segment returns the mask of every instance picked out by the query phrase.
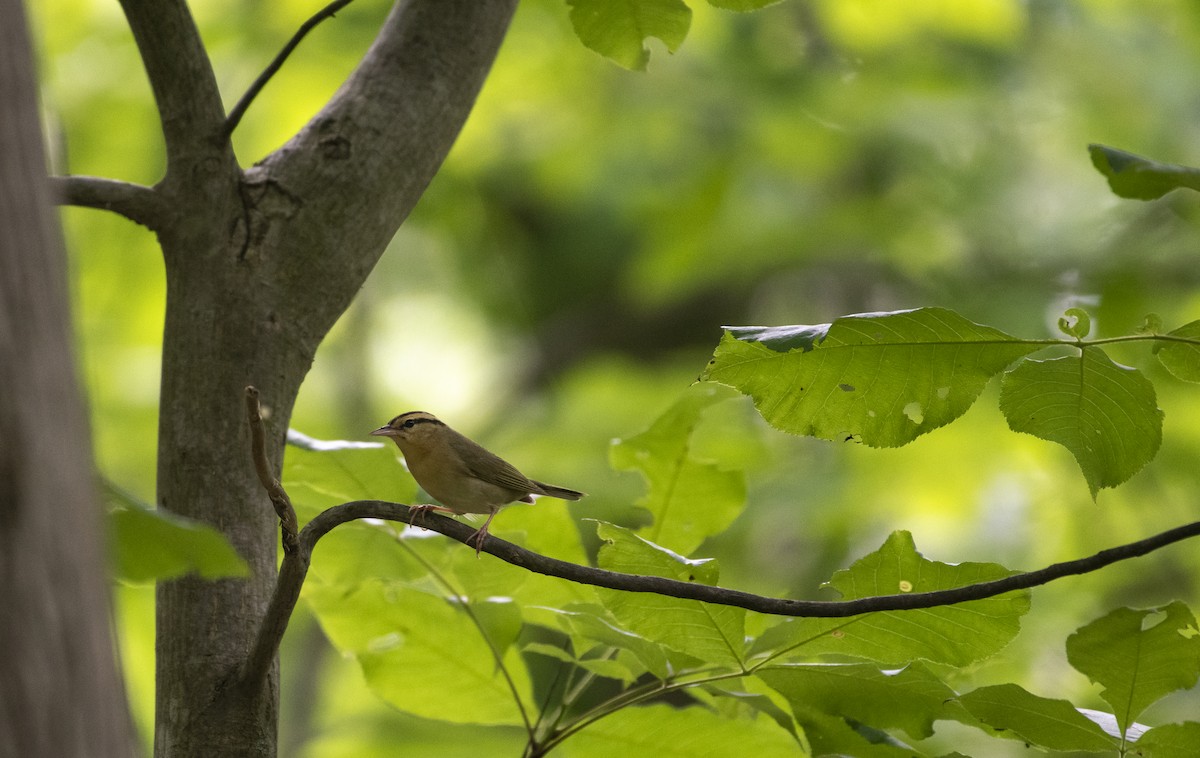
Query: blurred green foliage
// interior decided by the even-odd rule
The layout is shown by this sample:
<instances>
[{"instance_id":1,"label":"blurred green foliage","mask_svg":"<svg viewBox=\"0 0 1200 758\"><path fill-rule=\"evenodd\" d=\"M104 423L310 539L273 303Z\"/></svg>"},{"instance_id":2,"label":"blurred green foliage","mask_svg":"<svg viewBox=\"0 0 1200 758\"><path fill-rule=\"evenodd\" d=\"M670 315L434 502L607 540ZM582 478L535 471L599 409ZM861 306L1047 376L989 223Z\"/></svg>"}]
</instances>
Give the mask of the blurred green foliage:
<instances>
[{"instance_id":1,"label":"blurred green foliage","mask_svg":"<svg viewBox=\"0 0 1200 758\"><path fill-rule=\"evenodd\" d=\"M608 467L610 442L647 431L703 369L727 324L823 324L845 314L939 305L1010 334L1051 338L1066 307L1086 307L1094 338L1131 333L1152 310L1174 325L1200 318L1197 198L1177 191L1147 203L1118 200L1088 160L1087 144L1102 143L1171 164L1200 163L1199 90L1188 73L1200 67L1200 9L1185 0L1037 0L792 0L746 15L694 3L687 40L670 56L654 39L646 74L623 70L581 46L562 0L524 0L474 113L442 171L320 353L301 395L292 424L313 437L358 440L400 410L429 409L535 476L591 492L582 503L515 506L496 518L495 533L568 560L585 560L600 544L587 517L645 530L644 483ZM708 406L687 436L688 456L746 476L746 507L728 529L705 540L689 555L719 560L722 585L790 597L818 597L818 585L904 528L938 561L1029 568L1091 552L1196 518L1197 396L1142 349L1111 346L1110 356L1152 378L1165 416L1159 456L1124 485L1092 499L1066 449L1006 430L993 383L959 420L895 451L791 437L767 428L745 398ZM155 239L128 222L95 211L65 209L76 318L100 472L134 497L153 502L157 384L164 288ZM55 170L154 183L164 167L153 101L116 2L46 0L31 6L41 42L44 98ZM392 651L374 650L374 669L340 658L302 609L283 647L283 752L308 756L517 754L524 740L520 727L442 726L446 712L396 713L371 694ZM1196 604L1200 557L1183 547L1033 591L1033 609L1008 647L968 670L936 671L958 692L1012 682L1039 696L1110 711L1100 690L1069 664L1063 642L1074 629L1123 605ZM361 584L346 597L388 601L387 580L429 581L431 565L467 598L512 597L540 626L585 639L583 614L557 619L574 604L596 604L594 593L510 568L435 538L402 540L372 525L329 534L315 553L308 603L325 608L333 588ZM246 165L272 151L319 109L367 46L389 3L359 0L314 31L254 105L233 139ZM193 5L228 104L232 103L318 3L214 0ZM721 717L663 706L618 711L563 743L563 755L611 754L616 739L656 727L666 744L687 735L779 750L798 744L772 722L737 717L730 698L695 695ZM118 588L119 629L135 712L147 741L152 733L152 587ZM824 712L796 710L796 721L834 746L868 744L862 733ZM940 720L921 751L979 753L972 732ZM1195 717L1196 695L1166 697L1137 719L1159 725ZM527 655L533 694L541 697L563 662ZM1146 744L1184 745L1191 725L1148 731ZM475 650L478 627L457 614L447 631ZM770 693L747 691L741 708L772 714ZM380 498L412 487L397 464ZM746 613L745 632L755 637L777 622ZM1019 694L1003 692L1005 709L1026 710ZM435 582L399 595L449 593ZM1001 756L1007 746L988 739L985 753ZM491 659L463 661L492 673Z\"/></svg>"}]
</instances>

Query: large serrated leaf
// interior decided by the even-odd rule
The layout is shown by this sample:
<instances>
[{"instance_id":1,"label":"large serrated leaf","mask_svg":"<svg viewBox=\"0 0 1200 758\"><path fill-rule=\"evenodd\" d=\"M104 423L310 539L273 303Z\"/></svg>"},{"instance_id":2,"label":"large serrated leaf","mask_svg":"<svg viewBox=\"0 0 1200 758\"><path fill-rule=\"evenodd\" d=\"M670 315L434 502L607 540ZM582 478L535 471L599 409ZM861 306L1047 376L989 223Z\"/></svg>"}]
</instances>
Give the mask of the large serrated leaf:
<instances>
[{"instance_id":1,"label":"large serrated leaf","mask_svg":"<svg viewBox=\"0 0 1200 758\"><path fill-rule=\"evenodd\" d=\"M362 666L365 679L373 691L396 708L422 717L462 723L517 725L522 723L512 689L498 668L493 651L465 609L447 599L403 587L368 581L350 589L340 586L308 583L303 593L332 643L342 652L353 654ZM502 658L516 691L527 705L533 700L528 673L517 650L510 648Z\"/></svg>"},{"instance_id":2,"label":"large serrated leaf","mask_svg":"<svg viewBox=\"0 0 1200 758\"><path fill-rule=\"evenodd\" d=\"M1120 608L1081 628L1068 638L1066 646L1068 659L1072 666L1103 687L1101 697L1112 706L1122 730L1127 729L1145 708L1167 694L1194 686L1200 676L1200 638L1197 634L1195 618L1185 604L1177 601L1158 609L1143 610Z\"/></svg>"},{"instance_id":3,"label":"large serrated leaf","mask_svg":"<svg viewBox=\"0 0 1200 758\"><path fill-rule=\"evenodd\" d=\"M705 661L737 666L742 662L744 646L744 609L664 596L651 593L634 593L598 588L596 592L602 603L624 627L641 636ZM719 576L715 561L688 560L638 537L628 530L606 523L598 523L598 534L605 542L598 557L599 567L618 572L655 576L715 585Z\"/></svg>"},{"instance_id":4,"label":"large serrated leaf","mask_svg":"<svg viewBox=\"0 0 1200 758\"><path fill-rule=\"evenodd\" d=\"M1091 144L1088 148L1092 163L1099 172L1105 176L1114 194L1124 198L1147 200L1156 199L1177 188L1200 190L1200 169L1174 164L1161 163L1132 153L1098 144Z\"/></svg>"},{"instance_id":5,"label":"large serrated leaf","mask_svg":"<svg viewBox=\"0 0 1200 758\"><path fill-rule=\"evenodd\" d=\"M645 70L650 54L644 43L648 38L655 37L662 41L670 52L675 52L686 36L690 27L692 11L682 0L567 0L571 7L570 18L576 33L585 46L631 70Z\"/></svg>"},{"instance_id":6,"label":"large serrated leaf","mask_svg":"<svg viewBox=\"0 0 1200 758\"><path fill-rule=\"evenodd\" d=\"M1118 742L1066 700L1055 700L1034 695L1013 683L979 688L959 697L958 701L974 716L984 723L998 730L1006 731L1032 745L1051 750L1109 752L1118 748Z\"/></svg>"},{"instance_id":7,"label":"large serrated leaf","mask_svg":"<svg viewBox=\"0 0 1200 758\"><path fill-rule=\"evenodd\" d=\"M1061 444L1075 456L1094 496L1101 488L1117 486L1130 478L1155 456L1161 442L1163 413L1158 409L1153 384L1137 370L1114 363L1099 347L1084 347L1079 356L1040 361L1025 361L1004 376L999 406L1012 429Z\"/></svg>"},{"instance_id":8,"label":"large serrated leaf","mask_svg":"<svg viewBox=\"0 0 1200 758\"><path fill-rule=\"evenodd\" d=\"M976 400L989 378L1017 359L1039 349L1044 345L1022 341L995 329L971 322L954 312L940 308L848 316L827 325L779 327L730 327L702 378L729 385L752 397L763 418L784 431L833 440L856 440L875 447L898 447L961 416Z\"/></svg>"},{"instance_id":9,"label":"large serrated leaf","mask_svg":"<svg viewBox=\"0 0 1200 758\"><path fill-rule=\"evenodd\" d=\"M745 482L741 472L722 469L714 462L697 458L691 452L692 435L705 410L715 403L737 396L732 390L713 384L694 385L646 431L618 442L610 449L610 462L615 469L641 471L650 486L647 494L637 504L649 511L653 519L652 523L638 532L647 539L684 554L690 553L708 537L725 530L742 511L745 504Z\"/></svg>"},{"instance_id":10,"label":"large serrated leaf","mask_svg":"<svg viewBox=\"0 0 1200 758\"><path fill-rule=\"evenodd\" d=\"M800 619L784 622L768 629L752 646L751 658L837 654L897 665L920 658L961 667L995 654L1013 639L1020 628L1020 617L1029 611L1029 593L1022 591L959 604L925 609L871 613L846 619ZM979 563L948 564L930 561L916 551L910 533L901 531L893 533L879 550L855 562L849 569L837 572L828 584L847 599L947 589L1006 577L1013 572L997 564Z\"/></svg>"},{"instance_id":11,"label":"large serrated leaf","mask_svg":"<svg viewBox=\"0 0 1200 758\"><path fill-rule=\"evenodd\" d=\"M758 676L793 703L798 710L811 709L863 723L879 729L900 728L914 738L923 739L932 735L934 721L944 716L946 702L954 697L956 693L919 662L898 670L885 671L867 664L799 665L772 667L758 671Z\"/></svg>"}]
</instances>

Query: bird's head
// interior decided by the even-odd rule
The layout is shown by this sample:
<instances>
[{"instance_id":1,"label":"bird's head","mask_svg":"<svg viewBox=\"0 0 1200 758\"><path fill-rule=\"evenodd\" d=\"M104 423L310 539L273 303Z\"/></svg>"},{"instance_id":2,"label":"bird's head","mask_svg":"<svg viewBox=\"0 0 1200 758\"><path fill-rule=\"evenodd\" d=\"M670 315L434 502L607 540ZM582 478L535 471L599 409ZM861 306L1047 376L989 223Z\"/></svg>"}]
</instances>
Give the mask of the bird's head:
<instances>
[{"instance_id":1,"label":"bird's head","mask_svg":"<svg viewBox=\"0 0 1200 758\"><path fill-rule=\"evenodd\" d=\"M371 436L391 437L402 450L411 446L421 448L428 446L442 435L447 427L444 423L431 414L423 411L410 411L397 416L383 426L371 432Z\"/></svg>"}]
</instances>

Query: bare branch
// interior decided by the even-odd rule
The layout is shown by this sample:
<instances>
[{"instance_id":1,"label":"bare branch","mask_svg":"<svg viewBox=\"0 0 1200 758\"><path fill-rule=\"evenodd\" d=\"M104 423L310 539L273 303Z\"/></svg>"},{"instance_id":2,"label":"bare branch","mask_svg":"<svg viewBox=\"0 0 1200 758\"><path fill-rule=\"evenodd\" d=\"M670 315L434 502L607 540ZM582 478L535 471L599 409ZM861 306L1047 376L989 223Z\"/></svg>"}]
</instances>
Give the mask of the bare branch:
<instances>
[{"instance_id":1,"label":"bare branch","mask_svg":"<svg viewBox=\"0 0 1200 758\"><path fill-rule=\"evenodd\" d=\"M810 601L767 597L742 591L651 576L625 574L566 562L533 552L490 535L483 545L483 551L514 565L539 573L583 584L630 592L645 592L735 607L773 615L818 618L840 618L874 612L912 610L957 604L1039 586L1064 577L1092 572L1117 562L1141 556L1184 539L1200 536L1200 522L1190 523L1135 542L1102 551L1094 555L999 579L941 591L871 597L845 601ZM356 501L329 508L310 521L300 532L298 551L285 557L278 582L253 652L243 671L242 686L258 686L267 674L298 598L315 547L320 538L339 525L365 517L411 524L411 512L409 506L382 501ZM422 514L420 525L467 545L476 531L469 525L435 514Z\"/></svg>"},{"instance_id":2,"label":"bare branch","mask_svg":"<svg viewBox=\"0 0 1200 758\"><path fill-rule=\"evenodd\" d=\"M55 202L59 204L92 208L111 211L154 231L161 229L165 207L160 196L153 188L142 185L104 178L87 176L61 176L48 179Z\"/></svg>"},{"instance_id":3,"label":"bare branch","mask_svg":"<svg viewBox=\"0 0 1200 758\"><path fill-rule=\"evenodd\" d=\"M222 126L221 139L227 140L240 122L246 111L257 96L307 34L321 22L332 17L343 8L350 4L354 0L334 0L301 25L298 30L267 67L256 79L231 110Z\"/></svg>"},{"instance_id":4,"label":"bare branch","mask_svg":"<svg viewBox=\"0 0 1200 758\"><path fill-rule=\"evenodd\" d=\"M633 592L646 592L742 608L766 614L802 617L840 618L871 612L909 610L949 605L992 597L1009 592L1035 587L1064 577L1089 573L1117 562L1145 555L1169 544L1200 535L1199 520L1129 544L1107 549L1089 557L1055 564L1035 571L1019 573L1001 579L945 590L882 596L843 601L809 601L767 597L741 591L651 576L625 574L566 562L536 553L490 535L483 545L483 551L514 565L542 574L594 586ZM360 518L375 518L409 523L407 506L380 501L355 501L325 510L306 525L300 535L300 551L310 554L318 539L337 525ZM422 517L421 525L465 544L476 531L468 525L443 516L431 514Z\"/></svg>"},{"instance_id":5,"label":"bare branch","mask_svg":"<svg viewBox=\"0 0 1200 758\"><path fill-rule=\"evenodd\" d=\"M254 386L247 386L245 390L245 399L248 419L252 437L252 454L257 475L261 484L266 491L280 520L284 553L291 554L297 550L298 542L298 527L296 514L290 499L279 480L274 477L267 458L264 429L259 402L259 391Z\"/></svg>"}]
</instances>

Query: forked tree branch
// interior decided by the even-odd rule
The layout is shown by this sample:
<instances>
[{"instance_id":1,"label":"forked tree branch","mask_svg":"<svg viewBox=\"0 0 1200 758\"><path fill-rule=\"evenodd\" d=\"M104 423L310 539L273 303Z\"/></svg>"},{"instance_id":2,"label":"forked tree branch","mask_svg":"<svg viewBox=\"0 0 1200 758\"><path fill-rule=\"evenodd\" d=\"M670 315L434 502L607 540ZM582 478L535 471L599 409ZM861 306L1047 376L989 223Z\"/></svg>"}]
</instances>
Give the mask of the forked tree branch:
<instances>
[{"instance_id":1,"label":"forked tree branch","mask_svg":"<svg viewBox=\"0 0 1200 758\"><path fill-rule=\"evenodd\" d=\"M153 188L138 184L98 177L75 175L50 177L49 181L54 200L57 204L92 208L114 212L153 231L161 230L165 209L164 204L158 193Z\"/></svg>"},{"instance_id":2,"label":"forked tree branch","mask_svg":"<svg viewBox=\"0 0 1200 758\"><path fill-rule=\"evenodd\" d=\"M222 127L221 138L228 139L240 122L250 105L272 77L279 71L285 61L309 32L322 21L333 16L339 11L350 4L354 0L333 0L301 25L293 36L252 84L230 111Z\"/></svg>"},{"instance_id":3,"label":"forked tree branch","mask_svg":"<svg viewBox=\"0 0 1200 758\"><path fill-rule=\"evenodd\" d=\"M1104 550L1088 557L1057 563L1035 571L1019 573L1000 579L944 590L872 597L843 601L810 601L768 597L737 590L652 576L625 574L554 559L489 535L481 550L512 564L537 573L583 584L630 592L642 592L737 607L765 614L815 618L840 618L875 612L912 610L957 604L1039 586L1061 578L1093 572L1114 563L1144 555L1184 539L1200 536L1200 520L1127 544ZM297 550L285 557L276 589L262 626L255 650L243 671L243 686L258 686L269 669L300 592L317 541L335 527L353 520L368 518L411 523L410 506L382 501L367 500L350 502L327 509L308 522L299 534ZM476 532L471 526L437 514L422 514L420 525L467 545Z\"/></svg>"}]
</instances>

